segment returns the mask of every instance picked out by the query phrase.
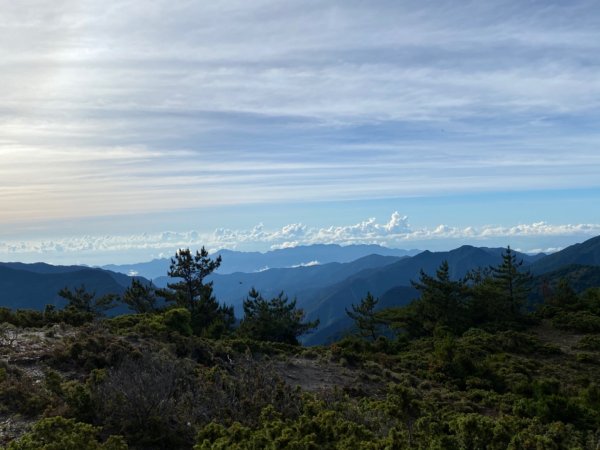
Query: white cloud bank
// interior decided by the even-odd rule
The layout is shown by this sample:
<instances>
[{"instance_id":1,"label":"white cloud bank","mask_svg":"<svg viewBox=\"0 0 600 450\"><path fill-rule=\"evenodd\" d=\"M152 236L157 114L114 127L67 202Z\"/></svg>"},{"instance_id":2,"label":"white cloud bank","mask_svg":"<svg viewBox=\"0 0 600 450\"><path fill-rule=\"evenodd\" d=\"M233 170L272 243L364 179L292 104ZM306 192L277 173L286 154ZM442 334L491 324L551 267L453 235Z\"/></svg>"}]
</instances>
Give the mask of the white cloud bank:
<instances>
[{"instance_id":1,"label":"white cloud bank","mask_svg":"<svg viewBox=\"0 0 600 450\"><path fill-rule=\"evenodd\" d=\"M233 249L249 249L254 248L273 249L315 244L377 244L390 247L410 247L412 243L439 240L467 240L471 242L496 238L537 238L544 237L579 236L586 238L600 234L600 224L552 224L544 222L517 225L508 227L491 225L479 227L454 227L442 224L436 227L415 229L410 226L407 217L395 211L387 222L380 223L373 217L356 224L322 227L311 227L298 223L271 230L260 224L251 229L237 230L220 228L211 233L201 233L197 231L179 232L169 231L153 234L147 233L117 236L86 236L40 241L0 242L0 258L29 254L51 257L61 255L124 253L142 250L146 250L156 256L168 254L181 247L198 247L203 245L213 251L224 248Z\"/></svg>"}]
</instances>

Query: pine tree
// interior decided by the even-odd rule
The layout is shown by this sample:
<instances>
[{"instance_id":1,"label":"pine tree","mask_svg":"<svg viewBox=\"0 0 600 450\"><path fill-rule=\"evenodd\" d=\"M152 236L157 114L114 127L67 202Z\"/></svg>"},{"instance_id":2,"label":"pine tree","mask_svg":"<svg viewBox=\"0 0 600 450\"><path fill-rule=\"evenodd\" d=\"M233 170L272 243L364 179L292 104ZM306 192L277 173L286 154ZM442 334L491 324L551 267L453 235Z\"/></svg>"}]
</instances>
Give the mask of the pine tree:
<instances>
[{"instance_id":1,"label":"pine tree","mask_svg":"<svg viewBox=\"0 0 600 450\"><path fill-rule=\"evenodd\" d=\"M265 299L258 291L252 288L243 304L244 316L239 329L239 333L252 339L285 343L293 345L299 344L297 338L318 326L319 321L309 322L304 322L304 310L296 308L296 300L289 301L288 297L282 292L276 297L269 300Z\"/></svg>"},{"instance_id":2,"label":"pine tree","mask_svg":"<svg viewBox=\"0 0 600 450\"><path fill-rule=\"evenodd\" d=\"M220 256L213 260L209 256L208 252L203 246L200 251L196 251L195 255L188 249L180 249L171 260L168 276L176 279L180 279L180 281L168 284L168 288L172 290L172 294L168 296L170 300L176 301L178 305L190 309L200 300L208 300L212 295L212 282L205 284L204 279L218 268L222 262Z\"/></svg>"},{"instance_id":3,"label":"pine tree","mask_svg":"<svg viewBox=\"0 0 600 450\"><path fill-rule=\"evenodd\" d=\"M578 300L577 294L572 287L568 279L562 277L558 282L555 289L548 300L548 303L551 305L561 307L567 307L567 308L576 304Z\"/></svg>"},{"instance_id":4,"label":"pine tree","mask_svg":"<svg viewBox=\"0 0 600 450\"><path fill-rule=\"evenodd\" d=\"M355 324L358 329L361 336L370 338L373 340L377 339L376 333L378 326L378 321L375 314L375 308L379 300L379 299L374 298L372 294L368 292L366 297L362 299L358 305L351 304L352 311L346 309L346 313L350 318L354 320Z\"/></svg>"},{"instance_id":5,"label":"pine tree","mask_svg":"<svg viewBox=\"0 0 600 450\"><path fill-rule=\"evenodd\" d=\"M421 269L419 282L412 282L412 284L421 294L420 298L417 302L416 309L418 315L421 319L425 328L431 331L438 325L442 325L447 326L455 332L459 332L464 328L465 318L466 288L464 281L453 281L450 277L448 261L444 261L437 270L435 277L428 275Z\"/></svg>"},{"instance_id":6,"label":"pine tree","mask_svg":"<svg viewBox=\"0 0 600 450\"><path fill-rule=\"evenodd\" d=\"M74 311L93 314L95 316L102 316L106 311L115 307L118 296L114 294L107 294L100 297L96 297L96 293L87 291L84 285L81 286L72 290L67 287L61 289L58 293L59 296L67 300L66 308Z\"/></svg>"},{"instance_id":7,"label":"pine tree","mask_svg":"<svg viewBox=\"0 0 600 450\"><path fill-rule=\"evenodd\" d=\"M192 318L192 328L195 334L201 334L216 337L229 329L233 323L233 307L220 306L213 294L213 282L205 282L205 278L216 270L221 265L221 257L212 260L203 246L195 255L188 249L180 249L171 260L168 276L180 280L176 282L167 284L168 289L160 291L160 295L164 296L166 300L174 302L180 307L184 307L190 311Z\"/></svg>"},{"instance_id":8,"label":"pine tree","mask_svg":"<svg viewBox=\"0 0 600 450\"><path fill-rule=\"evenodd\" d=\"M131 284L124 293L121 301L128 306L133 311L140 314L156 312L157 308L157 303L156 290L152 284L146 285L139 281L138 279L132 278Z\"/></svg>"},{"instance_id":9,"label":"pine tree","mask_svg":"<svg viewBox=\"0 0 600 450\"><path fill-rule=\"evenodd\" d=\"M508 246L506 250L502 255L502 261L499 266L490 267L490 280L493 291L492 295L496 297L494 300L497 306L498 313L502 314L510 320L517 318L521 314L522 310L526 303L531 287L532 276L528 271L524 272L520 270L523 264L523 260L518 261L516 253Z\"/></svg>"}]
</instances>

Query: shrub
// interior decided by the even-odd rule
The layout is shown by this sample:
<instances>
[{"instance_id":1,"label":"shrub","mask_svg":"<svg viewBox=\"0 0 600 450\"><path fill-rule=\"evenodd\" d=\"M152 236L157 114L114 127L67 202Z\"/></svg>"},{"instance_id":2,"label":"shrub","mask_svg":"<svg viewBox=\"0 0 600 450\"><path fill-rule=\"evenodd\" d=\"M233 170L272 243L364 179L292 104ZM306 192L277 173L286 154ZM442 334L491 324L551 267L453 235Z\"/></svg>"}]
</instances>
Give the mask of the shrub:
<instances>
[{"instance_id":1,"label":"shrub","mask_svg":"<svg viewBox=\"0 0 600 450\"><path fill-rule=\"evenodd\" d=\"M591 333L600 332L600 316L591 313L587 311L578 311L576 312L563 312L555 316L552 321L553 325L560 329L577 331L585 333Z\"/></svg>"},{"instance_id":2,"label":"shrub","mask_svg":"<svg viewBox=\"0 0 600 450\"><path fill-rule=\"evenodd\" d=\"M191 321L192 317L190 311L184 308L176 308L168 310L164 314L164 323L167 328L172 331L178 332L184 336L188 336L192 335L192 330Z\"/></svg>"},{"instance_id":3,"label":"shrub","mask_svg":"<svg viewBox=\"0 0 600 450\"><path fill-rule=\"evenodd\" d=\"M77 422L71 419L66 419L57 415L57 417L47 418L41 420L34 425L31 431L17 440L12 442L8 445L7 450L125 450L129 447L120 436L110 436L104 443L100 442L98 438L100 429L88 424Z\"/></svg>"},{"instance_id":4,"label":"shrub","mask_svg":"<svg viewBox=\"0 0 600 450\"><path fill-rule=\"evenodd\" d=\"M29 417L33 417L41 413L50 405L51 401L48 391L40 385L35 383L26 373L13 367L2 367L0 374L0 413L18 413Z\"/></svg>"},{"instance_id":5,"label":"shrub","mask_svg":"<svg viewBox=\"0 0 600 450\"><path fill-rule=\"evenodd\" d=\"M577 344L576 348L583 350L596 351L600 352L600 335L587 335L582 338Z\"/></svg>"},{"instance_id":6,"label":"shrub","mask_svg":"<svg viewBox=\"0 0 600 450\"><path fill-rule=\"evenodd\" d=\"M138 356L128 356L117 366L107 370L106 376L92 387L96 415L106 428L116 433L125 435L129 442L134 442L141 447L179 448L192 439L191 430L185 425L190 419L189 412L193 405L193 397L188 395L191 391L191 374L188 365L165 354L145 352Z\"/></svg>"}]
</instances>

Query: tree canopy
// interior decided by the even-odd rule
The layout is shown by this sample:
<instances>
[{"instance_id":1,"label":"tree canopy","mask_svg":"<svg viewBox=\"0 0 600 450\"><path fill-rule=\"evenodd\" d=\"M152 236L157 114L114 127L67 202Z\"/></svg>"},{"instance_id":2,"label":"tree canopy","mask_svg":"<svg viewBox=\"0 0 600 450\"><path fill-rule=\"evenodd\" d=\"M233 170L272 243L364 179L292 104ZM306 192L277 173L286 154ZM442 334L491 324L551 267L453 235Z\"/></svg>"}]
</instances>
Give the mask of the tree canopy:
<instances>
[{"instance_id":1,"label":"tree canopy","mask_svg":"<svg viewBox=\"0 0 600 450\"><path fill-rule=\"evenodd\" d=\"M88 292L83 284L73 290L67 287L61 289L58 293L59 296L68 301L66 308L77 312L90 313L96 316L102 316L106 311L111 309L116 306L118 298L117 294L108 294L98 297L97 297L95 292Z\"/></svg>"},{"instance_id":2,"label":"tree canopy","mask_svg":"<svg viewBox=\"0 0 600 450\"><path fill-rule=\"evenodd\" d=\"M131 310L137 313L151 313L157 310L157 301L156 290L152 284L144 284L139 280L135 278L132 278L131 284L124 293L122 299L123 303L127 305Z\"/></svg>"},{"instance_id":3,"label":"tree canopy","mask_svg":"<svg viewBox=\"0 0 600 450\"><path fill-rule=\"evenodd\" d=\"M377 336L377 330L379 323L375 313L375 308L379 300L374 297L369 291L365 298L364 297L358 305L351 304L351 310L346 309L346 313L355 323L360 335L375 340Z\"/></svg>"},{"instance_id":4,"label":"tree canopy","mask_svg":"<svg viewBox=\"0 0 600 450\"><path fill-rule=\"evenodd\" d=\"M205 278L215 271L221 265L221 256L214 259L210 258L208 251L203 247L194 254L188 249L180 249L171 260L168 276L180 280L168 284L168 289L160 291L167 301L175 302L179 307L183 307L189 310L191 314L191 325L195 335L218 336L229 329L234 323L233 308L220 305L213 294L212 282L206 282Z\"/></svg>"},{"instance_id":5,"label":"tree canopy","mask_svg":"<svg viewBox=\"0 0 600 450\"><path fill-rule=\"evenodd\" d=\"M277 297L267 300L256 290L252 288L243 304L244 316L239 328L239 333L253 339L298 345L298 337L317 327L320 321L304 322L304 311L296 308L296 299L290 301L282 291Z\"/></svg>"},{"instance_id":6,"label":"tree canopy","mask_svg":"<svg viewBox=\"0 0 600 450\"><path fill-rule=\"evenodd\" d=\"M412 283L421 296L405 307L387 309L378 313L378 318L393 328L402 330L412 336L431 335L437 327L442 327L458 335L472 327L505 328L513 326L524 318L524 309L531 287L531 274L521 270L522 261L517 261L515 253L508 247L501 255L502 259L499 265L473 271L462 279L451 280L448 262L444 261L437 270L434 277L421 270L419 281Z\"/></svg>"}]
</instances>

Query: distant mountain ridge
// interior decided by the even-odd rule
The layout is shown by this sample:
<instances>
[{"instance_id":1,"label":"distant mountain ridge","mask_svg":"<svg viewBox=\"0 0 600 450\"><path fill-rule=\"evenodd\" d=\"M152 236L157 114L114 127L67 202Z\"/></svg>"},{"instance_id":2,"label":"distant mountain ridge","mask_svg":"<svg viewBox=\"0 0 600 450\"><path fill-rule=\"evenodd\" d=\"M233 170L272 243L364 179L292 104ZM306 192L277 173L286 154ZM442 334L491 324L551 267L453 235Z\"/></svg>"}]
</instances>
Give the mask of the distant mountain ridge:
<instances>
[{"instance_id":1,"label":"distant mountain ridge","mask_svg":"<svg viewBox=\"0 0 600 450\"><path fill-rule=\"evenodd\" d=\"M307 246L300 246L274 250L263 253L259 252L243 252L225 249L217 251L210 256L214 257L221 256L223 261L217 273L222 274L229 274L239 272L251 273L276 268L289 268L311 264L344 263L353 261L372 254L400 257L417 255L421 250L393 249L376 245L354 245L342 246L335 244L316 244ZM126 274L135 274L150 279L166 276L170 263L170 258L164 258L141 263L120 265L106 265L101 268Z\"/></svg>"},{"instance_id":2,"label":"distant mountain ridge","mask_svg":"<svg viewBox=\"0 0 600 450\"><path fill-rule=\"evenodd\" d=\"M587 240L582 243L575 244L555 253L549 255L531 264L531 270L534 274L538 274L558 270L565 266L576 264L581 265L596 266L600 266L600 236L598 236Z\"/></svg>"},{"instance_id":3,"label":"distant mountain ridge","mask_svg":"<svg viewBox=\"0 0 600 450\"><path fill-rule=\"evenodd\" d=\"M110 293L122 294L131 282L131 278L125 275L104 270L82 266L55 266L43 263L28 264L18 263L0 263L0 306L12 308L31 309L43 309L47 303L61 308L65 302L57 293L63 288L67 287L72 289L84 285L87 290L96 292L98 296Z\"/></svg>"},{"instance_id":4,"label":"distant mountain ridge","mask_svg":"<svg viewBox=\"0 0 600 450\"><path fill-rule=\"evenodd\" d=\"M237 314L242 314L241 306L249 291L253 287L260 291L265 297L272 297L283 291L290 297L297 297L300 305L306 297L310 297L311 292L322 289L333 283L343 281L357 272L386 266L402 258L392 256L370 255L348 263L331 263L320 265L289 268L272 269L255 273L214 274L208 278L213 281L215 294L221 301L233 305Z\"/></svg>"}]
</instances>

